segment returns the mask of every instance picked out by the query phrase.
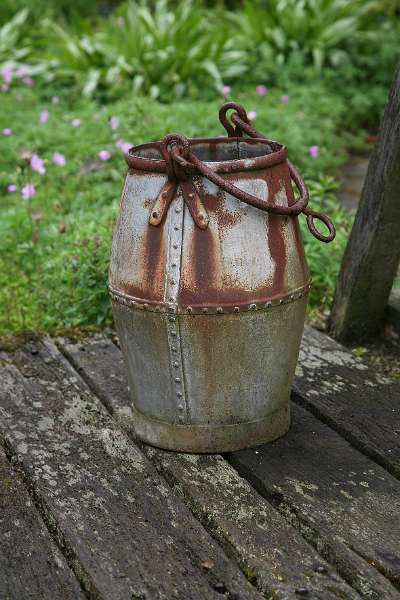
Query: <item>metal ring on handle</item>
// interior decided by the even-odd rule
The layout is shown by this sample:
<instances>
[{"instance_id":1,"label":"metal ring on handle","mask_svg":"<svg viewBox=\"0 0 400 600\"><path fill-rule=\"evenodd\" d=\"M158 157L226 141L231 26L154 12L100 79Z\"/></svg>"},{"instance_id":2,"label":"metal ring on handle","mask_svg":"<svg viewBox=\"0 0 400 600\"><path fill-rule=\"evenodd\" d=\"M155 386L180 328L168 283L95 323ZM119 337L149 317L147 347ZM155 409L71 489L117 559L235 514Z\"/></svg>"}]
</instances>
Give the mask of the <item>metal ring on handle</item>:
<instances>
[{"instance_id":1,"label":"metal ring on handle","mask_svg":"<svg viewBox=\"0 0 400 600\"><path fill-rule=\"evenodd\" d=\"M336 231L334 225L327 215L312 210L306 209L308 198L308 190L297 170L291 162L287 160L290 174L298 189L301 195L306 194L307 198L303 209L298 212L303 212L306 216L308 228L312 235L321 241L327 243L333 240L336 235ZM230 137L232 131L238 132L239 130L246 132L250 137L262 139L270 141L258 131L251 126L245 110L240 104L229 102L223 105L219 112L219 118L221 123L225 128ZM329 230L329 234L325 235L319 232L314 223L314 218L323 222ZM236 125L234 130L232 125L228 120L226 114L228 109L233 109L236 111L231 116L231 121Z\"/></svg>"},{"instance_id":2,"label":"metal ring on handle","mask_svg":"<svg viewBox=\"0 0 400 600\"><path fill-rule=\"evenodd\" d=\"M243 134L243 129L238 125L234 128L227 118L227 110L233 109L241 118L245 122L250 125L250 122L247 116L247 114L243 106L235 102L226 102L221 108L219 112L219 119L221 123L227 131L228 137L241 137Z\"/></svg>"},{"instance_id":3,"label":"metal ring on handle","mask_svg":"<svg viewBox=\"0 0 400 600\"><path fill-rule=\"evenodd\" d=\"M309 209L305 209L301 212L306 216L307 225L309 230L315 238L323 242L328 243L334 239L336 234L335 228L332 222L327 215ZM329 231L329 235L325 235L319 232L314 223L314 218L322 221Z\"/></svg>"}]
</instances>

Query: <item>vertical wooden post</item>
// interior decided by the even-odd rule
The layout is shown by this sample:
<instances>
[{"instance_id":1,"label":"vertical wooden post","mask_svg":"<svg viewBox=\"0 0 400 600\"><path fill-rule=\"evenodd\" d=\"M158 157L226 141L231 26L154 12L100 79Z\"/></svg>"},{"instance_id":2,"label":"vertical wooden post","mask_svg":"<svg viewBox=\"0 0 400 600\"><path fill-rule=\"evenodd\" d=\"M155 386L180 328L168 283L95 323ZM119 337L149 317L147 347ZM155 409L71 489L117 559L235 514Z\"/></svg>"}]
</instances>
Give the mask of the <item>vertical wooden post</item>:
<instances>
[{"instance_id":1,"label":"vertical wooden post","mask_svg":"<svg viewBox=\"0 0 400 600\"><path fill-rule=\"evenodd\" d=\"M341 267L336 289L330 321L330 333L345 344L368 339L379 333L383 316L400 258L400 67L395 77L385 111L378 139L370 161L359 206Z\"/></svg>"}]
</instances>

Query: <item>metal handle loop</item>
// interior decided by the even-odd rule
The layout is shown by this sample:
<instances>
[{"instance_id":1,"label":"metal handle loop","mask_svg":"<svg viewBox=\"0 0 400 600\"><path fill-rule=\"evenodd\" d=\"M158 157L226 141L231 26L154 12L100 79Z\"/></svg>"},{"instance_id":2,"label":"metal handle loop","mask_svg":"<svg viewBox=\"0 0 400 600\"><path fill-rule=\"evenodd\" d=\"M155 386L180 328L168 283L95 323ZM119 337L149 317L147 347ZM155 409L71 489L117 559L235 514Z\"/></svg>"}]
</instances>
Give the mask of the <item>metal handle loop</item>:
<instances>
[{"instance_id":1,"label":"metal handle loop","mask_svg":"<svg viewBox=\"0 0 400 600\"><path fill-rule=\"evenodd\" d=\"M219 119L221 123L227 131L228 137L241 137L243 134L243 129L239 125L235 124L235 129L229 121L227 117L227 111L232 109L236 112L233 114L238 114L241 119L250 126L250 122L247 116L247 114L243 106L235 102L226 102L221 108L219 112Z\"/></svg>"},{"instance_id":2,"label":"metal handle loop","mask_svg":"<svg viewBox=\"0 0 400 600\"><path fill-rule=\"evenodd\" d=\"M287 160L290 174L292 179L295 183L301 195L300 199L292 206L296 207L303 200L303 208L297 214L302 212L306 215L308 228L311 234L319 240L327 243L333 240L337 234L334 225L328 216L322 213L306 209L309 195L308 190L298 171L291 162ZM219 112L220 122L225 128L229 137L233 132L243 131L251 137L264 139L269 141L265 136L250 125L245 109L240 104L229 102L223 105ZM329 231L328 235L321 234L317 229L314 223L314 219L318 219L324 223ZM234 109L235 111L231 116L231 120L235 125L235 130L228 120L226 114L228 109Z\"/></svg>"}]
</instances>

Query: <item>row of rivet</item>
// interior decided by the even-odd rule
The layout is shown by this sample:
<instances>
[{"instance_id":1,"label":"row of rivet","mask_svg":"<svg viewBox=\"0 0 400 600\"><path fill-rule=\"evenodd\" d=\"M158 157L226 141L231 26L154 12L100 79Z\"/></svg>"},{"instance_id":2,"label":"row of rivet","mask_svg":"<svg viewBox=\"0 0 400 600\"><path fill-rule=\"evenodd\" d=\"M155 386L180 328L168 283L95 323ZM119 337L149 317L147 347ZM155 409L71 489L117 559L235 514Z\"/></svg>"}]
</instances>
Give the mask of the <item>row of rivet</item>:
<instances>
[{"instance_id":1,"label":"row of rivet","mask_svg":"<svg viewBox=\"0 0 400 600\"><path fill-rule=\"evenodd\" d=\"M178 422L182 423L186 420L187 414L187 410L184 389L184 383L182 363L180 335L179 326L174 315L177 309L177 299L179 286L180 272L181 253L183 229L183 200L181 190L179 189L173 201L174 210L169 212L169 226L168 253L165 284L166 294L169 303L169 308L168 312L173 313L168 316L168 322L167 333L169 352L171 378L172 384L175 389L177 404L177 414Z\"/></svg>"},{"instance_id":2,"label":"row of rivet","mask_svg":"<svg viewBox=\"0 0 400 600\"><path fill-rule=\"evenodd\" d=\"M215 307L216 306L208 307L205 306L201 307L177 307L177 304L169 305L165 304L161 305L155 305L143 302L137 299L134 300L124 296L115 291L110 289L110 294L113 299L126 306L157 312L166 312L194 314L210 314L239 313L267 309L284 304L289 303L302 298L308 291L311 287L311 282L305 286L297 290L290 294L271 300L264 302L254 303L243 305L235 305Z\"/></svg>"}]
</instances>

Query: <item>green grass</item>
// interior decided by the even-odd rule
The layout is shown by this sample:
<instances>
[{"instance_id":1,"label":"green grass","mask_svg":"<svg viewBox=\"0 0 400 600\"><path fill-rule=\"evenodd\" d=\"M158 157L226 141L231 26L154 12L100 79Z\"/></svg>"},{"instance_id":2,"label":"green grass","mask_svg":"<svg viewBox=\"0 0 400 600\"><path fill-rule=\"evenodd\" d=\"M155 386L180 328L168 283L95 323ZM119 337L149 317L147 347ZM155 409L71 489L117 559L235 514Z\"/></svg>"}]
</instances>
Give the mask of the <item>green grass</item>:
<instances>
[{"instance_id":1,"label":"green grass","mask_svg":"<svg viewBox=\"0 0 400 600\"><path fill-rule=\"evenodd\" d=\"M29 90L25 88L0 95L0 131L9 126L14 131L11 137L1 136L0 191L2 210L0 222L0 334L30 329L51 331L71 327L102 326L112 321L106 286L110 245L126 168L122 154L115 144L117 137L135 144L162 138L167 132L178 131L188 136L210 136L224 133L216 117L222 98L206 101L187 100L167 105L141 97L127 96L112 104L103 107L88 99L70 97L67 90L61 93L61 104L53 106L50 99L54 89ZM313 192L310 206L327 210L338 224L337 240L328 246L316 241L303 226L307 254L316 285L311 299L314 310L323 307L330 299L350 225L348 217L336 206L333 193L334 183L326 175L334 172L346 159L342 136L337 132L347 109L340 97L327 92L317 81L313 86L294 86L290 89L276 89L262 99L254 92L231 94L249 110L257 110L256 126L266 135L288 144L290 158L301 170ZM25 156L33 151L45 159L47 172L43 175L31 172ZM36 186L37 194L30 200L22 200L20 190L29 180ZM53 152L62 152L68 161L64 167L52 164ZM38 116L44 107L50 110L50 122L40 125ZM120 117L120 128L113 132L108 124L111 116ZM108 162L99 161L96 154L105 149L113 154ZM320 155L316 158L309 157L309 147L320 145ZM19 186L16 193L7 193L7 186L10 182ZM281 94L289 94L289 105L280 103ZM73 117L82 120L79 129L71 126ZM17 101L17 93L23 93L22 100Z\"/></svg>"}]
</instances>

